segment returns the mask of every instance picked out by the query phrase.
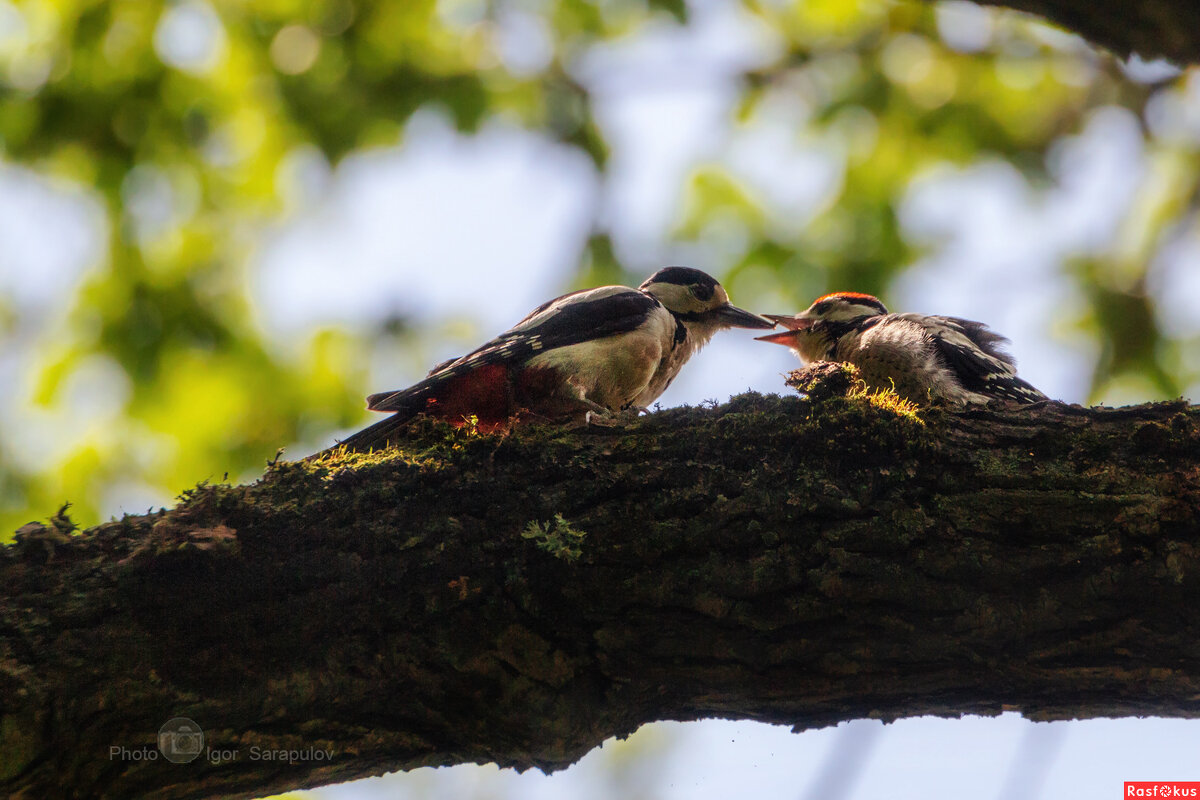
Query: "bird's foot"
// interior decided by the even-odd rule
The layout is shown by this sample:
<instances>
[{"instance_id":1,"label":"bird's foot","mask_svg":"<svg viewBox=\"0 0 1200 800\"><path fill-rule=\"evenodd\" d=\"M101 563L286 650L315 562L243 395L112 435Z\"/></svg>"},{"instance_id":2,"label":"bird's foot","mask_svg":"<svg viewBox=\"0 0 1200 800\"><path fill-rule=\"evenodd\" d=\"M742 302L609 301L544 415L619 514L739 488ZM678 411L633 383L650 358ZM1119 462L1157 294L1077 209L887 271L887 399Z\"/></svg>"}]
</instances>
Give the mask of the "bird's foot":
<instances>
[{"instance_id":1,"label":"bird's foot","mask_svg":"<svg viewBox=\"0 0 1200 800\"><path fill-rule=\"evenodd\" d=\"M622 414L615 414L605 411L601 412L590 410L584 414L584 426L591 426L612 427L619 426L626 421Z\"/></svg>"}]
</instances>

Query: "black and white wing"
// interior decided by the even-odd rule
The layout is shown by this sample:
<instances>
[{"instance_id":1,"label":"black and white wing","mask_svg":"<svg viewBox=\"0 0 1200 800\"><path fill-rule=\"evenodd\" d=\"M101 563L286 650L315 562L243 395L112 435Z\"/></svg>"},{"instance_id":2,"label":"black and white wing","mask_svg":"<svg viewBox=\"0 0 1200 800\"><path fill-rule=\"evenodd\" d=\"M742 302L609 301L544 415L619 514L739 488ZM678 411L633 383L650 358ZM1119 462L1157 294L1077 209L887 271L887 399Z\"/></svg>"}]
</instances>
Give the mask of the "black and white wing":
<instances>
[{"instance_id":1,"label":"black and white wing","mask_svg":"<svg viewBox=\"0 0 1200 800\"><path fill-rule=\"evenodd\" d=\"M424 380L404 390L373 394L367 398L368 408L378 411L396 411L409 409L416 402L421 402L439 386L456 377L489 365L513 365L523 363L541 352L632 331L647 320L661 304L646 292L622 286L607 286L567 294L542 304L510 329L466 355L439 365Z\"/></svg>"},{"instance_id":2,"label":"black and white wing","mask_svg":"<svg viewBox=\"0 0 1200 800\"><path fill-rule=\"evenodd\" d=\"M1031 403L1046 399L1044 394L1018 376L1015 361L1005 350L1008 340L981 323L961 318L912 314L898 314L897 316L924 323L933 341L938 354L967 390L990 397L1022 403Z\"/></svg>"}]
</instances>

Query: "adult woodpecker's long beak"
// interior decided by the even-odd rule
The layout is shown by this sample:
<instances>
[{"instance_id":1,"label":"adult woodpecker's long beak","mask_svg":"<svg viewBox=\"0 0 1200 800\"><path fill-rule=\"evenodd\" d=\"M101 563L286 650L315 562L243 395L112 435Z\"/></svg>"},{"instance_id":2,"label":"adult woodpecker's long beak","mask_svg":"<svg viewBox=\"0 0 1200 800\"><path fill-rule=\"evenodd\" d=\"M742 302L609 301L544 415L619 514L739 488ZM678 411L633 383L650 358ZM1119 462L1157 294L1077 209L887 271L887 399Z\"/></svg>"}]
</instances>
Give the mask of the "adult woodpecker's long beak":
<instances>
[{"instance_id":1,"label":"adult woodpecker's long beak","mask_svg":"<svg viewBox=\"0 0 1200 800\"><path fill-rule=\"evenodd\" d=\"M771 329L777 324L769 319L729 304L725 304L711 312L713 316L719 319L728 326L755 329Z\"/></svg>"}]
</instances>

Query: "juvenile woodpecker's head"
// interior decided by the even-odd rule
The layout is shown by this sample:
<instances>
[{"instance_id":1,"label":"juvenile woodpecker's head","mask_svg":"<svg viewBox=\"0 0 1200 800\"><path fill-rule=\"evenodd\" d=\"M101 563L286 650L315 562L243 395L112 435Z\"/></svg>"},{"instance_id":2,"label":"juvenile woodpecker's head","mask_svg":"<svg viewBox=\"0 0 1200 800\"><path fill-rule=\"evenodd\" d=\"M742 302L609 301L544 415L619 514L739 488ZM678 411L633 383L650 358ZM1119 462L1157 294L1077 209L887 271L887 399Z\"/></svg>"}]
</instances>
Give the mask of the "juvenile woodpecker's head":
<instances>
[{"instance_id":1,"label":"juvenile woodpecker's head","mask_svg":"<svg viewBox=\"0 0 1200 800\"><path fill-rule=\"evenodd\" d=\"M766 329L774 327L774 322L732 305L725 289L711 276L699 270L683 267L667 267L657 272L640 285L639 289L653 296L688 328L689 332L705 340L718 330L734 327Z\"/></svg>"},{"instance_id":2,"label":"juvenile woodpecker's head","mask_svg":"<svg viewBox=\"0 0 1200 800\"><path fill-rule=\"evenodd\" d=\"M864 320L889 313L882 302L870 295L853 292L838 292L818 298L807 310L793 316L775 315L764 315L769 319L785 327L786 331L763 336L756 339L791 347L806 363L824 359L831 348L842 336L861 326Z\"/></svg>"}]
</instances>

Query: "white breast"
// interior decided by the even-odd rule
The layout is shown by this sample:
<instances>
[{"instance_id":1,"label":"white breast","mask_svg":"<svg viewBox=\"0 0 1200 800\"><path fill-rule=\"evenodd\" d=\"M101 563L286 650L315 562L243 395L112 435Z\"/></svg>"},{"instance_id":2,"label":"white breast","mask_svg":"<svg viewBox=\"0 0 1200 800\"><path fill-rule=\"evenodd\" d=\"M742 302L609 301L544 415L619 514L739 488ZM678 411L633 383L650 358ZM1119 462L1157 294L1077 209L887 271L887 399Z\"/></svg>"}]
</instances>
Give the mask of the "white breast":
<instances>
[{"instance_id":1,"label":"white breast","mask_svg":"<svg viewBox=\"0 0 1200 800\"><path fill-rule=\"evenodd\" d=\"M653 379L660 370L665 357L670 355L676 322L668 311L661 306L653 310L646 322L633 331L557 348L538 354L529 361L529 367L551 367L560 372L579 395L610 410L619 411L633 404L641 406Z\"/></svg>"},{"instance_id":2,"label":"white breast","mask_svg":"<svg viewBox=\"0 0 1200 800\"><path fill-rule=\"evenodd\" d=\"M638 407L647 407L663 394L688 360L706 344L719 329L719 325L709 322L694 321L683 323L687 332L687 337L682 341L675 343L676 321L668 312L670 319L670 344L659 368L653 376L642 393L634 402Z\"/></svg>"}]
</instances>

